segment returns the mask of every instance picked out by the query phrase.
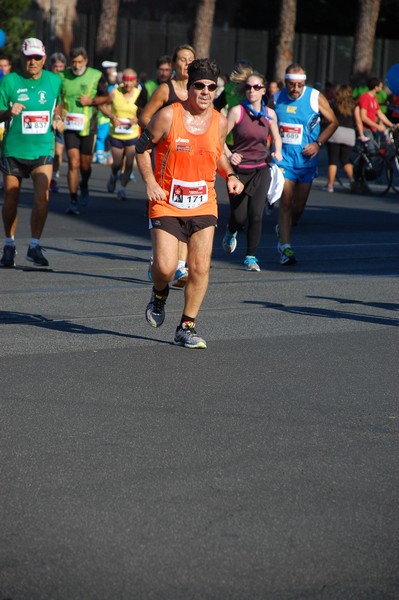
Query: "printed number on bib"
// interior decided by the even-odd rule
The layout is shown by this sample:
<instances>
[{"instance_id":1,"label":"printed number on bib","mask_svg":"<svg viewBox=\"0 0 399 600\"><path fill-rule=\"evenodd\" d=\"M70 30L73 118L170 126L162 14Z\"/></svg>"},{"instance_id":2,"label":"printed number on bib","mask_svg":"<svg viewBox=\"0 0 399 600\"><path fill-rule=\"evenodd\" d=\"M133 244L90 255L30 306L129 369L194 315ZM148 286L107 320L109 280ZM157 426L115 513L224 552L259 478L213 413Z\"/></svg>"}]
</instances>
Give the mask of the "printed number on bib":
<instances>
[{"instance_id":1,"label":"printed number on bib","mask_svg":"<svg viewBox=\"0 0 399 600\"><path fill-rule=\"evenodd\" d=\"M279 130L280 134L283 144L288 144L301 145L303 137L303 125L301 124L283 123L279 123Z\"/></svg>"},{"instance_id":2,"label":"printed number on bib","mask_svg":"<svg viewBox=\"0 0 399 600\"><path fill-rule=\"evenodd\" d=\"M208 190L206 182L203 180L194 182L190 182L174 179L173 178L170 195L169 203L174 206L181 209L191 209L196 208L208 201Z\"/></svg>"},{"instance_id":3,"label":"printed number on bib","mask_svg":"<svg viewBox=\"0 0 399 600\"><path fill-rule=\"evenodd\" d=\"M78 113L67 113L65 119L65 129L72 131L83 131L85 123L85 118L84 114Z\"/></svg>"},{"instance_id":4,"label":"printed number on bib","mask_svg":"<svg viewBox=\"0 0 399 600\"><path fill-rule=\"evenodd\" d=\"M115 133L118 134L132 134L132 126L129 119L119 118L118 119L121 124L116 126L115 129Z\"/></svg>"},{"instance_id":5,"label":"printed number on bib","mask_svg":"<svg viewBox=\"0 0 399 600\"><path fill-rule=\"evenodd\" d=\"M48 132L50 121L50 115L49 111L22 111L21 115L22 131L23 134L45 134Z\"/></svg>"}]
</instances>

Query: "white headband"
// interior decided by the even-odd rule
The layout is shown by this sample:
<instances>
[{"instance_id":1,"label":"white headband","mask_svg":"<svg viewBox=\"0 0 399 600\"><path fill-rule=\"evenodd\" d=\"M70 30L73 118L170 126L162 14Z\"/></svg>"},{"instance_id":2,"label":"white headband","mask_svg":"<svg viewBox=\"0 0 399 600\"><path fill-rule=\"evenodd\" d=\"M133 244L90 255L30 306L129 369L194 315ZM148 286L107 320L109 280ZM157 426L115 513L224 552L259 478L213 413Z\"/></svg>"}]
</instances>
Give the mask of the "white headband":
<instances>
[{"instance_id":1,"label":"white headband","mask_svg":"<svg viewBox=\"0 0 399 600\"><path fill-rule=\"evenodd\" d=\"M300 81L305 81L306 79L306 74L298 73L289 73L285 75L285 79L287 80Z\"/></svg>"}]
</instances>

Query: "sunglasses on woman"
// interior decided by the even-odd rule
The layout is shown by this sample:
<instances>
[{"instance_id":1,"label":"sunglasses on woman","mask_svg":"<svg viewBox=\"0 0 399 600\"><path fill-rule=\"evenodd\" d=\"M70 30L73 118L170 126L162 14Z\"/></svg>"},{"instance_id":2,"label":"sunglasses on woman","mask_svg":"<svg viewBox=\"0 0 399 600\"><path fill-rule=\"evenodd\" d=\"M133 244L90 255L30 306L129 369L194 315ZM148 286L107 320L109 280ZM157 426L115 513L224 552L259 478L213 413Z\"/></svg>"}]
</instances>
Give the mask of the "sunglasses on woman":
<instances>
[{"instance_id":1,"label":"sunglasses on woman","mask_svg":"<svg viewBox=\"0 0 399 600\"><path fill-rule=\"evenodd\" d=\"M259 84L249 85L251 84L246 84L245 87L245 91L249 91L253 89L253 90L258 91L264 88L265 87Z\"/></svg>"},{"instance_id":2,"label":"sunglasses on woman","mask_svg":"<svg viewBox=\"0 0 399 600\"><path fill-rule=\"evenodd\" d=\"M197 90L202 90L206 88L208 91L213 92L217 89L217 85L215 83L207 84L198 81L193 83L193 87Z\"/></svg>"}]
</instances>

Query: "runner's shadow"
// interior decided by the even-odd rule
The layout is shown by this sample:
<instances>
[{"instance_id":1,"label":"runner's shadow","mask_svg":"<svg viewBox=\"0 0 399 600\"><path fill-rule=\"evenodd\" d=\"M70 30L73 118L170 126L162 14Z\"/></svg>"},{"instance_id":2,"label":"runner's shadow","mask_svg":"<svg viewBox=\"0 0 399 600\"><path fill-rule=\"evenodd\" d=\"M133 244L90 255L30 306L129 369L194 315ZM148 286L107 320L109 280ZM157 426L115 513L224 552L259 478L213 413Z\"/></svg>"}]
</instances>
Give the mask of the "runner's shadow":
<instances>
[{"instance_id":1,"label":"runner's shadow","mask_svg":"<svg viewBox=\"0 0 399 600\"><path fill-rule=\"evenodd\" d=\"M318 307L296 306L287 306L283 304L260 301L244 301L244 304L249 304L262 306L265 308L275 309L288 314L293 314L332 319L346 319L346 320L363 322L380 325L386 325L395 327L399 327L399 319L376 316L365 314L361 314L348 311L344 311L329 309L325 309Z\"/></svg>"},{"instance_id":2,"label":"runner's shadow","mask_svg":"<svg viewBox=\"0 0 399 600\"><path fill-rule=\"evenodd\" d=\"M39 314L25 313L10 311L0 311L0 325L25 325L58 331L71 334L94 335L99 335L103 334L131 339L150 341L170 345L175 345L171 342L149 337L123 333L111 330L90 327L72 322L68 320L55 320L49 319Z\"/></svg>"},{"instance_id":3,"label":"runner's shadow","mask_svg":"<svg viewBox=\"0 0 399 600\"><path fill-rule=\"evenodd\" d=\"M337 302L341 304L354 304L368 306L372 307L379 308L386 310L399 311L399 303L372 302L368 302L357 300L353 300L344 298L340 298L324 296L310 296L306 296L309 298L329 300Z\"/></svg>"}]
</instances>

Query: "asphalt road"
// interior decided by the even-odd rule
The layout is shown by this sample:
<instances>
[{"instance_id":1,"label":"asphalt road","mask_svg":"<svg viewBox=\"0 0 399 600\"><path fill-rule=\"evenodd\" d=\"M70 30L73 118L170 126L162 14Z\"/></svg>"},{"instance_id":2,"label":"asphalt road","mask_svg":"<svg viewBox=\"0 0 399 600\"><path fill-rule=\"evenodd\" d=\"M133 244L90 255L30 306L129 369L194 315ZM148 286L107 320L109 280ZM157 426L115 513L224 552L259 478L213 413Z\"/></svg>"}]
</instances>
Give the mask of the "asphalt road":
<instances>
[{"instance_id":1,"label":"asphalt road","mask_svg":"<svg viewBox=\"0 0 399 600\"><path fill-rule=\"evenodd\" d=\"M196 600L399 599L398 410L398 348L399 196L391 192L384 199L350 195L343 187L331 195L320 190L326 179L316 179L305 216L295 231L296 267L279 266L274 231L277 210L264 219L264 233L259 253L261 273L244 272L245 233L240 233L236 252L228 257L220 247L228 213L224 187L219 183L220 226L216 236L209 289L198 322L198 331L208 342L207 350L191 351L171 344L182 309L182 290L171 290L165 324L157 330L148 327L143 314L151 292L146 272L151 249L144 215L145 201L141 180L131 185L125 204L105 192L108 167L93 165L92 200L79 218L63 214L68 201L63 167L60 193L52 196L48 221L42 241L52 270L32 271L24 259L29 238L30 182L24 184L17 235L18 269L0 271L1 488L0 501L0 600Z\"/></svg>"}]
</instances>

